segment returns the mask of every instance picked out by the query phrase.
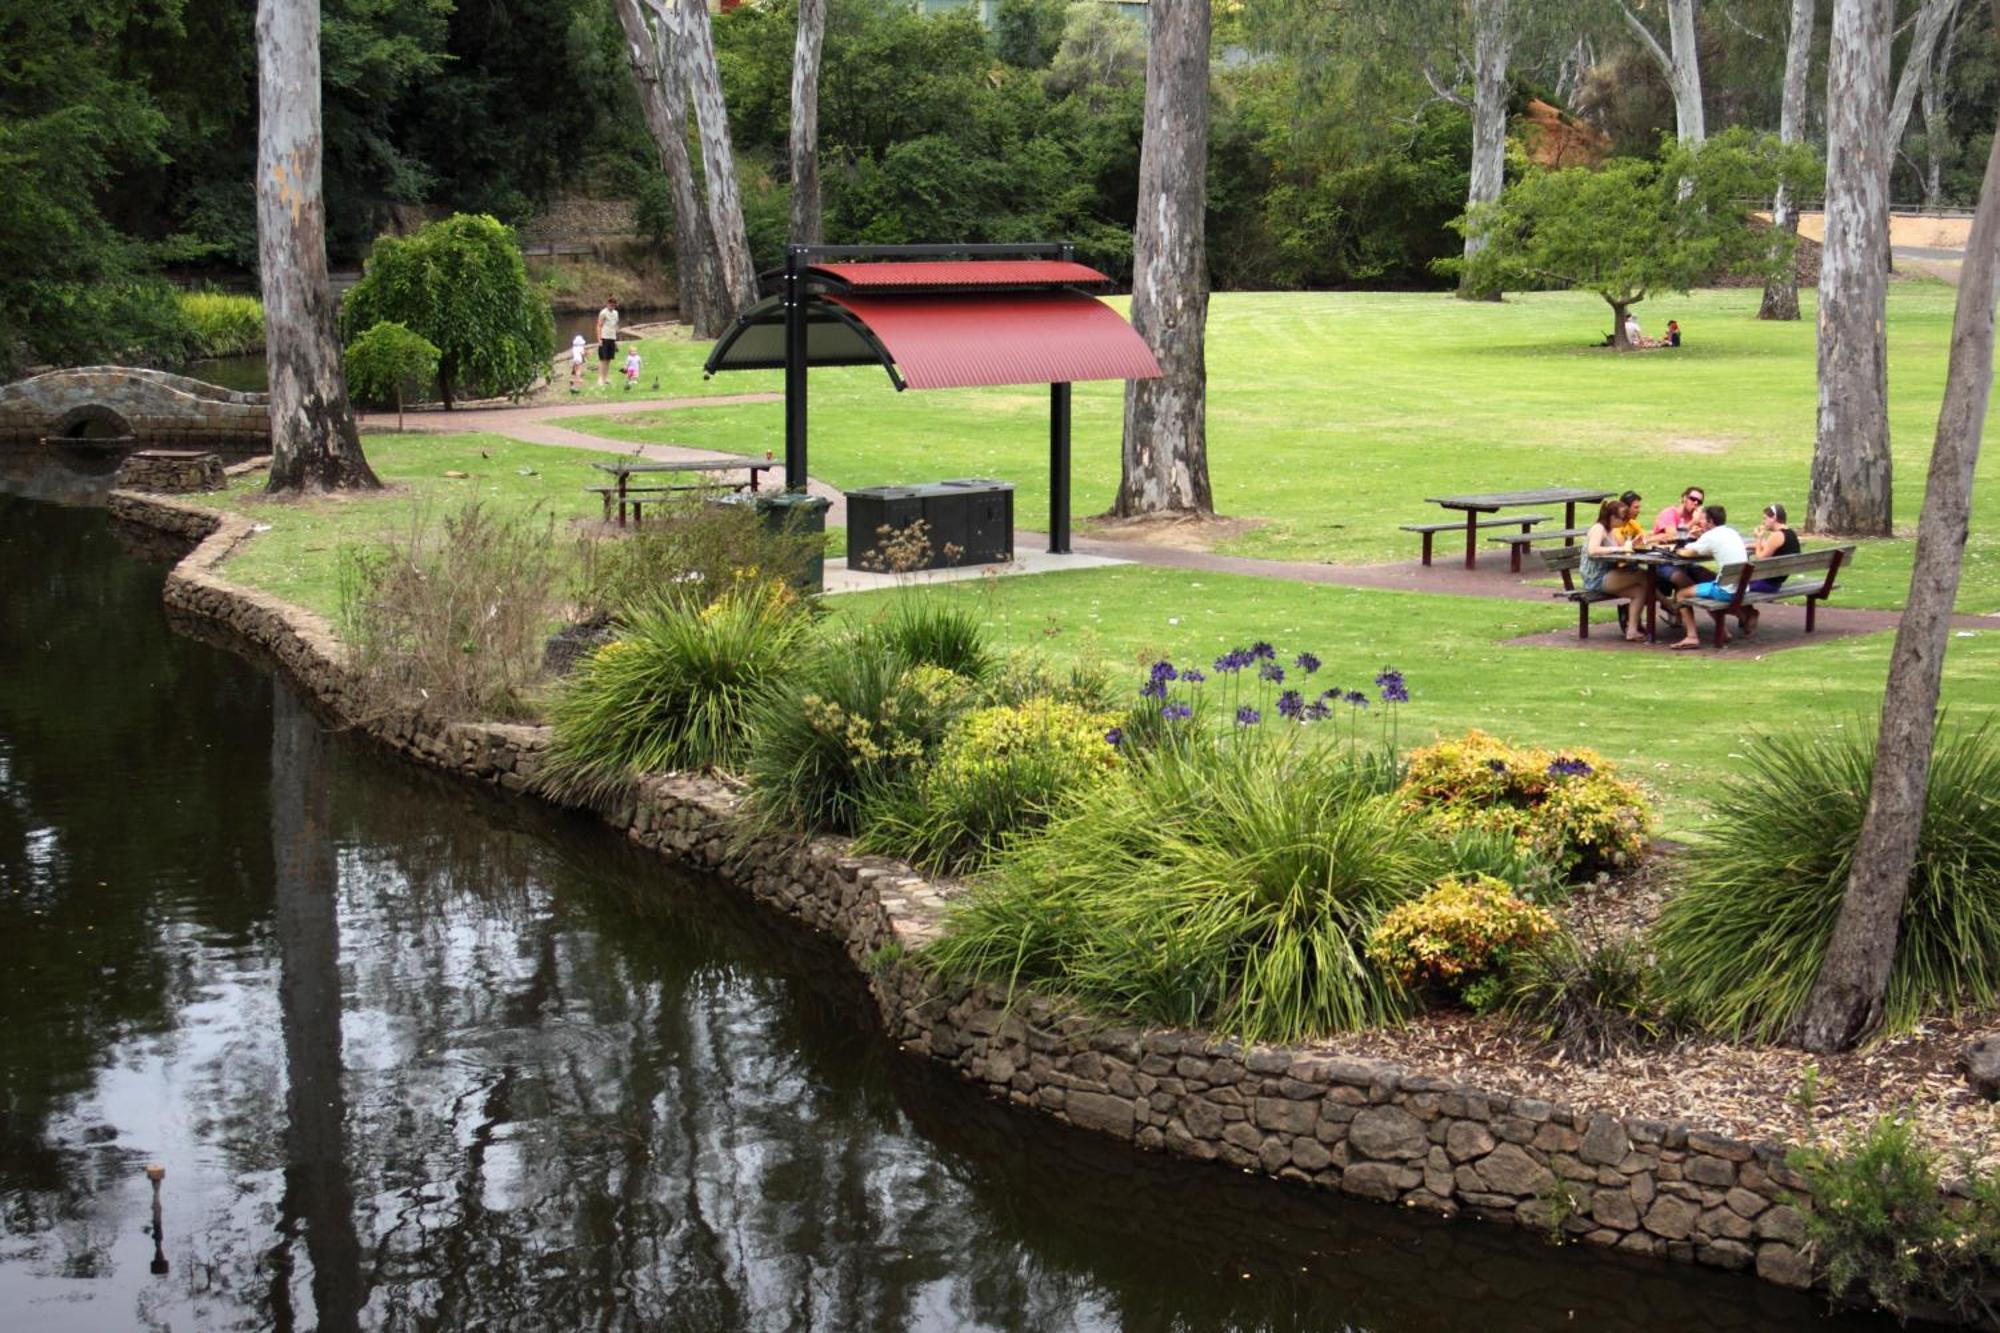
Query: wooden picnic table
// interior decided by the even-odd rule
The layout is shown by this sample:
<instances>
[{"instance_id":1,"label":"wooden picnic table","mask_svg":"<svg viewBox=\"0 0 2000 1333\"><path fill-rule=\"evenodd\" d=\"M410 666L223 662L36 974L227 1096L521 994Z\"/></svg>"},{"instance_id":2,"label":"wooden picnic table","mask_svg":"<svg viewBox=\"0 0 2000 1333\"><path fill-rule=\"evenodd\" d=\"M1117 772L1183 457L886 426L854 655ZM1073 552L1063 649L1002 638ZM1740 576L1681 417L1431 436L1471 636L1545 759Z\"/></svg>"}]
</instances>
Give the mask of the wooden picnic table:
<instances>
[{"instance_id":1,"label":"wooden picnic table","mask_svg":"<svg viewBox=\"0 0 2000 1333\"><path fill-rule=\"evenodd\" d=\"M1576 506L1580 503L1597 503L1615 492L1609 490L1574 488L1550 488L1538 490L1475 494L1427 498L1426 503L1436 504L1444 509L1464 512L1466 519L1466 543L1465 568L1476 568L1479 514L1495 514L1502 509L1559 504L1565 505L1565 528L1576 528Z\"/></svg>"},{"instance_id":2,"label":"wooden picnic table","mask_svg":"<svg viewBox=\"0 0 2000 1333\"><path fill-rule=\"evenodd\" d=\"M640 520L640 506L648 501L643 496L658 496L677 491L719 489L725 485L731 490L758 492L760 473L783 466L772 459L757 459L745 456L722 456L680 460L652 460L636 459L611 463L593 462L590 466L616 477L614 487L587 488L600 494L604 507L604 517L609 520L615 502L619 526L625 526L627 507L631 508L635 523ZM635 475L722 472L739 470L747 473L747 482L632 487L631 480Z\"/></svg>"}]
</instances>

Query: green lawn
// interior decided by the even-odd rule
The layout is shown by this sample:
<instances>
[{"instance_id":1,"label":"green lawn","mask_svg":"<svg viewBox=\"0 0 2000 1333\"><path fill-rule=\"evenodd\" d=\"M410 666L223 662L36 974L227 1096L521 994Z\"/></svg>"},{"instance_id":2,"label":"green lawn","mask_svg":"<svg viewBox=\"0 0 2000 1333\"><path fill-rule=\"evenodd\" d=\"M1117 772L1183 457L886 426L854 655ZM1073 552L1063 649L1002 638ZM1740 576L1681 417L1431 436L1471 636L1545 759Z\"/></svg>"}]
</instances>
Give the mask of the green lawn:
<instances>
[{"instance_id":1,"label":"green lawn","mask_svg":"<svg viewBox=\"0 0 2000 1333\"><path fill-rule=\"evenodd\" d=\"M1373 677L1386 665L1405 672L1413 699L1396 722L1404 745L1474 726L1513 740L1553 746L1590 746L1622 762L1663 796L1670 832L1698 832L1704 788L1770 729L1852 726L1871 722L1879 708L1892 635L1856 636L1758 657L1744 645L1724 655L1507 646L1508 638L1574 626L1574 613L1562 604L1429 595L1413 615L1411 594L1129 566L941 585L914 594L889 591L828 599L837 616L866 619L898 595L934 596L962 601L976 610L1003 644L1129 664L1134 692L1144 678L1143 665L1161 656L1204 666L1232 647L1268 639L1288 655L1309 649L1326 663L1313 679L1320 689L1336 683L1374 695ZM1947 706L1969 714L1989 712L2000 699L2000 626L1952 641L1945 690ZM1360 715L1364 735L1376 734L1383 722L1379 705Z\"/></svg>"},{"instance_id":2,"label":"green lawn","mask_svg":"<svg viewBox=\"0 0 2000 1333\"><path fill-rule=\"evenodd\" d=\"M1415 558L1416 539L1395 526L1442 516L1422 500L1435 493L1573 484L1639 489L1657 506L1694 482L1749 523L1772 500L1803 516L1815 421L1814 308L1795 324L1757 322L1754 289L1657 298L1639 308L1650 328L1677 316L1689 341L1679 352L1616 354L1590 346L1608 324L1608 308L1593 296L1547 293L1476 305L1429 293L1219 294L1212 299L1208 337L1210 462L1218 511L1265 522L1220 548L1237 554L1354 563ZM1019 523L1037 528L1046 516L1046 393L1034 387L896 394L878 369L834 369L813 374L813 473L843 487L984 475L1015 482ZM1910 280L1891 285L1889 367L1900 530L1913 530L1943 381L1955 291L1939 282ZM767 404L567 421L566 425L610 437L749 451L780 447L781 407ZM1075 513L1107 510L1118 482L1121 399L1118 385L1081 384L1075 392ZM2000 611L2000 450L1987 451L1959 607L1974 613ZM753 392L780 388L774 372L698 376L706 344L656 338L642 344L648 385L657 373L665 393ZM1871 544L1846 582L1848 605L1897 606L1907 591L1909 541Z\"/></svg>"}]
</instances>

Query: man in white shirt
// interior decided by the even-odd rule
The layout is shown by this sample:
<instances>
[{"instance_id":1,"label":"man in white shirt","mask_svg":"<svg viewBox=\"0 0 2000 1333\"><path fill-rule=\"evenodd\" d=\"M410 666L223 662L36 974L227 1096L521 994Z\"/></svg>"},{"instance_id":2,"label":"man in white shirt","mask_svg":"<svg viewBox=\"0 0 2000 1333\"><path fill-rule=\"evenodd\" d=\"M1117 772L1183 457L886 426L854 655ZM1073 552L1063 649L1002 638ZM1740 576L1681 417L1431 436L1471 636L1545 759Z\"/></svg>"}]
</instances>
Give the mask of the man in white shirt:
<instances>
[{"instance_id":1,"label":"man in white shirt","mask_svg":"<svg viewBox=\"0 0 2000 1333\"><path fill-rule=\"evenodd\" d=\"M620 316L615 298L607 298L604 306L598 313L595 332L598 343L599 388L608 388L607 377L609 370L617 355Z\"/></svg>"},{"instance_id":2,"label":"man in white shirt","mask_svg":"<svg viewBox=\"0 0 2000 1333\"><path fill-rule=\"evenodd\" d=\"M1730 566L1746 562L1749 558L1747 542L1737 531L1726 524L1726 511L1722 505L1708 504L1698 509L1689 520L1690 542L1674 552L1677 557L1710 561L1718 572ZM1695 598L1728 598L1733 590L1726 590L1711 577L1681 589L1675 595L1685 632L1683 639L1672 646L1677 649L1694 649L1700 647L1696 608L1691 604Z\"/></svg>"}]
</instances>

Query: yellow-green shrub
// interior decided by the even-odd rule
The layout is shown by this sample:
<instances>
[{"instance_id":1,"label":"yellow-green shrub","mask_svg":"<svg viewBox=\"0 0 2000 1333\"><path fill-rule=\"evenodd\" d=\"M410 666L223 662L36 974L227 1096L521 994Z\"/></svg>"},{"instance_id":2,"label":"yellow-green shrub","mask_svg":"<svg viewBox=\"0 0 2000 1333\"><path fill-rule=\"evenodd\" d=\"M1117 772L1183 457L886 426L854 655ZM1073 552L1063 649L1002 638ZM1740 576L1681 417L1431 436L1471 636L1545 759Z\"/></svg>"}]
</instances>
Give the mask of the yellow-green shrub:
<instances>
[{"instance_id":1,"label":"yellow-green shrub","mask_svg":"<svg viewBox=\"0 0 2000 1333\"><path fill-rule=\"evenodd\" d=\"M1501 968L1511 952L1559 930L1550 913L1517 897L1506 883L1486 876L1443 879L1418 898L1392 909L1370 933L1366 952L1368 960L1410 988L1443 990L1454 995Z\"/></svg>"},{"instance_id":2,"label":"yellow-green shrub","mask_svg":"<svg viewBox=\"0 0 2000 1333\"><path fill-rule=\"evenodd\" d=\"M1066 799L1119 766L1118 751L1105 738L1115 718L1066 700L1038 697L1017 704L986 707L969 712L949 732L934 759L916 781L884 792L870 806L860 846L947 869L964 870L985 862L1008 832L1040 826Z\"/></svg>"},{"instance_id":3,"label":"yellow-green shrub","mask_svg":"<svg viewBox=\"0 0 2000 1333\"><path fill-rule=\"evenodd\" d=\"M1401 792L1404 801L1445 837L1473 829L1503 834L1545 858L1571 878L1634 863L1644 850L1653 824L1644 794L1636 784L1616 776L1613 766L1593 750L1577 749L1556 752L1533 747L1517 747L1476 730L1411 753Z\"/></svg>"}]
</instances>

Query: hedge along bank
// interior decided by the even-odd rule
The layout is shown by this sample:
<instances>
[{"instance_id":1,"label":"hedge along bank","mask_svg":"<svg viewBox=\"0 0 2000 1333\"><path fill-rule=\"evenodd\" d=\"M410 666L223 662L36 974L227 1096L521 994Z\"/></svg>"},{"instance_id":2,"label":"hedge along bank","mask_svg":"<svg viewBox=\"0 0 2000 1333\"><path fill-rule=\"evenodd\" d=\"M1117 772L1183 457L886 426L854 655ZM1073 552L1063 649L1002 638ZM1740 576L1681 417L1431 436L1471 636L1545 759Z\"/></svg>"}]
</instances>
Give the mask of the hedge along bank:
<instances>
[{"instance_id":1,"label":"hedge along bank","mask_svg":"<svg viewBox=\"0 0 2000 1333\"><path fill-rule=\"evenodd\" d=\"M1746 1142L1688 1124L1595 1112L1458 1084L1391 1063L1302 1047L1244 1045L1200 1032L1121 1027L1046 1000L941 981L906 957L939 934L955 885L928 880L897 861L853 854L846 838L743 837L737 824L739 797L722 782L673 773L648 777L595 804L595 812L634 841L714 874L838 939L865 974L885 1028L901 1046L946 1063L993 1095L1139 1146L1440 1214L1529 1226L1623 1251L1744 1271L1793 1288L1811 1285L1811 1264L1802 1252L1805 1181L1785 1165L1782 1144ZM168 608L217 623L268 653L333 715L412 759L514 792L528 791L548 735L546 727L439 721L413 709L371 714L346 674L344 647L322 617L221 577L217 569L255 530L247 517L120 490L109 497L112 515L196 544L165 580Z\"/></svg>"}]
</instances>

